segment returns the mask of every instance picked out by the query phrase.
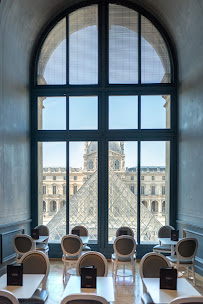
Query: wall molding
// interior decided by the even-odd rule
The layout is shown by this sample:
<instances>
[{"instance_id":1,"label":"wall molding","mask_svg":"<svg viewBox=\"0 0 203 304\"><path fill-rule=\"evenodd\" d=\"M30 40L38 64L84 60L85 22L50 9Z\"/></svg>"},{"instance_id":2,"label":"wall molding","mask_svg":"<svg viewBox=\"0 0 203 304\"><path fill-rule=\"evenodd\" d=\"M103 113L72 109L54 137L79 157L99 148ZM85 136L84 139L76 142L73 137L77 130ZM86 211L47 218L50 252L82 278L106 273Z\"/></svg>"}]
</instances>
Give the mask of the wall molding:
<instances>
[{"instance_id":1,"label":"wall molding","mask_svg":"<svg viewBox=\"0 0 203 304\"><path fill-rule=\"evenodd\" d=\"M16 254L14 249L13 246L13 238L16 234L20 234L24 233L24 229L22 228L18 228L20 229L17 229L6 232L0 234L1 252L1 264L6 262L14 258L15 258Z\"/></svg>"},{"instance_id":2,"label":"wall molding","mask_svg":"<svg viewBox=\"0 0 203 304\"><path fill-rule=\"evenodd\" d=\"M6 224L0 225L0 229L4 229L9 227L23 225L21 224L26 224L32 222L32 219L26 219L28 220L17 221L19 222L14 222Z\"/></svg>"},{"instance_id":3,"label":"wall molding","mask_svg":"<svg viewBox=\"0 0 203 304\"><path fill-rule=\"evenodd\" d=\"M183 237L193 237L197 239L198 241L198 248L197 253L195 259L195 271L201 275L203 276L203 240L202 242L203 234L203 226L199 225L190 222L178 220L176 221L177 223L179 228L182 232Z\"/></svg>"}]
</instances>

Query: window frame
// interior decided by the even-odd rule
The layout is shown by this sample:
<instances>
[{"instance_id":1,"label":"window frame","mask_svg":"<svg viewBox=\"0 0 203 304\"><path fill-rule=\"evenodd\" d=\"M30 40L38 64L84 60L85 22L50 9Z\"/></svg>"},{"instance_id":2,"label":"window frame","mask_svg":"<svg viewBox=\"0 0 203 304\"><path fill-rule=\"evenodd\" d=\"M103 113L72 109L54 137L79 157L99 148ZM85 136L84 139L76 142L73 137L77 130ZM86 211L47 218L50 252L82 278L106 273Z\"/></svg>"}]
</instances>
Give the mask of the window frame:
<instances>
[{"instance_id":1,"label":"window frame","mask_svg":"<svg viewBox=\"0 0 203 304\"><path fill-rule=\"evenodd\" d=\"M141 141L170 141L170 208L169 221L172 226L176 226L177 176L177 95L178 77L176 53L170 37L156 18L147 11L141 7L128 1L85 1L66 9L54 19L50 21L44 31L39 37L34 50L30 68L31 136L31 211L32 222L31 226L34 227L38 224L38 197L38 142L61 141L66 141L67 167L69 167L69 141L98 141L98 147L98 244L93 246L93 250L98 250L98 247L108 257L112 250L112 245L108 243L108 141L138 141L138 146L137 201L138 199L137 209L138 233L137 237L138 247L149 248L149 246L140 244L140 216L141 194L140 189L141 181L140 152L140 145ZM67 69L67 81L65 85L37 85L37 65L41 47L47 36L59 20L65 17L67 19L68 14L78 9L91 4L98 4L98 16L99 20L98 27L98 55L99 59L98 66L98 85L68 85L68 66ZM132 9L138 11L138 33L141 32L141 15L149 19L158 30L163 38L166 44L170 58L171 70L171 83L159 83L141 84L141 35L139 33L138 45L138 84L132 84L128 85L122 84L108 84L108 3L118 4ZM98 130L79 131L63 130L52 131L38 130L37 105L37 98L43 96L65 96L68 104L68 96L98 96ZM104 113L108 114L108 97L111 95L131 95L138 95L138 129L134 130L109 130L108 125L108 117L104 117ZM170 118L170 129L141 129L140 119L141 115L141 95L161 95L170 95L171 99ZM66 209L67 231L69 231L69 226L68 222L69 214L68 206L69 198L69 170L67 168L66 175L67 188L66 195ZM61 244L55 244L50 248L55 248ZM67 125L68 127L68 106L67 107ZM68 47L65 53L68 59ZM68 23L65 28L68 30ZM100 17L104 14L104 18Z\"/></svg>"}]
</instances>

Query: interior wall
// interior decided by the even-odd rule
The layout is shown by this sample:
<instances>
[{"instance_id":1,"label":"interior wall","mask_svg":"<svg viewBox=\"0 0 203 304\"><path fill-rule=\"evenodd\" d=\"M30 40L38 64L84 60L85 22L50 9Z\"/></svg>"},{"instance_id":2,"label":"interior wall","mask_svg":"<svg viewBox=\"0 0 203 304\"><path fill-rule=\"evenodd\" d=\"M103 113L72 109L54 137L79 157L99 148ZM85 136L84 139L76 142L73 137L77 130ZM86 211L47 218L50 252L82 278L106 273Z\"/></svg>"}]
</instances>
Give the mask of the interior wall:
<instances>
[{"instance_id":1,"label":"interior wall","mask_svg":"<svg viewBox=\"0 0 203 304\"><path fill-rule=\"evenodd\" d=\"M30 220L30 190L28 185L30 180L29 133L29 96L28 91L29 65L32 49L39 34L47 24L49 19L55 16L66 7L80 1L76 0L42 0L2 0L0 4L0 42L1 46L0 59L0 161L1 168L0 177L0 231L8 231L7 224ZM201 187L201 167L203 163L203 142L202 138L203 128L203 103L202 99L203 83L203 30L203 0L172 0L168 1L158 0L133 0L143 6L159 19L172 38L177 49L179 73L179 84L178 117L179 122L178 141L179 150L178 155L178 172L177 223L180 230L187 229L187 236L196 236L199 241L199 249L197 255L197 270L201 272L203 268L202 244L203 228L202 222L203 218L203 205L202 201L203 193L203 187Z\"/></svg>"}]
</instances>

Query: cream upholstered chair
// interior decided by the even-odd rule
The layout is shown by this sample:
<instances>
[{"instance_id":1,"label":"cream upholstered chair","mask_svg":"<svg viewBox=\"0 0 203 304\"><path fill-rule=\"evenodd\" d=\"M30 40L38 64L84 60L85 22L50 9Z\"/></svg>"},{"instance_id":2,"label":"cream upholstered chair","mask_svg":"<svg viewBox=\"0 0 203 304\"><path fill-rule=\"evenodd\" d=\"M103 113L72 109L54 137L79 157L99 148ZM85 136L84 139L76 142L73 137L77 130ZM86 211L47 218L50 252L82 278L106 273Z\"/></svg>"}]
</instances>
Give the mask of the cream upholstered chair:
<instances>
[{"instance_id":1,"label":"cream upholstered chair","mask_svg":"<svg viewBox=\"0 0 203 304\"><path fill-rule=\"evenodd\" d=\"M19 302L17 298L16 299L15 295L10 292L6 290L0 290L0 304L19 304Z\"/></svg>"},{"instance_id":2,"label":"cream upholstered chair","mask_svg":"<svg viewBox=\"0 0 203 304\"><path fill-rule=\"evenodd\" d=\"M69 235L64 236L61 241L61 245L63 253L62 258L63 264L64 262L63 271L63 279L64 279L66 272L66 264L70 269L72 265L76 265L78 260L81 255L83 245L82 241L80 237L76 235L69 234Z\"/></svg>"},{"instance_id":3,"label":"cream upholstered chair","mask_svg":"<svg viewBox=\"0 0 203 304\"><path fill-rule=\"evenodd\" d=\"M190 266L192 268L193 282L195 286L195 274L194 269L195 257L198 246L198 243L196 238L184 238L177 243L176 248L176 255L172 256L167 256L167 258L172 266L176 266L177 270L179 267L183 267L187 269L187 278L189 274L189 270Z\"/></svg>"},{"instance_id":4,"label":"cream upholstered chair","mask_svg":"<svg viewBox=\"0 0 203 304\"><path fill-rule=\"evenodd\" d=\"M181 297L177 298L170 302L170 304L192 304L203 303L203 296L193 296L189 297Z\"/></svg>"},{"instance_id":5,"label":"cream upholstered chair","mask_svg":"<svg viewBox=\"0 0 203 304\"><path fill-rule=\"evenodd\" d=\"M19 302L25 304L32 304L30 303L36 304L40 304L45 303L46 299L47 299L48 295L46 288L47 277L48 277L50 266L49 260L46 254L40 251L31 251L23 255L20 261L23 265L23 273L26 274L44 274L45 276L43 280L42 281L42 288L38 288L30 299L19 299Z\"/></svg>"},{"instance_id":6,"label":"cream upholstered chair","mask_svg":"<svg viewBox=\"0 0 203 304\"><path fill-rule=\"evenodd\" d=\"M87 252L80 256L77 263L76 270L77 275L79 275L80 277L81 271L81 267L89 266L90 265L94 265L94 266L97 270L97 276L102 277L106 277L108 272L108 264L106 259L102 253L92 251L91 252Z\"/></svg>"},{"instance_id":7,"label":"cream upholstered chair","mask_svg":"<svg viewBox=\"0 0 203 304\"><path fill-rule=\"evenodd\" d=\"M168 225L169 226L165 225L167 226L163 226L159 229L158 233L158 237L161 238L171 238L171 230L175 230L174 229L173 227ZM169 245L161 244L161 242L159 242L159 245L154 246L153 248L153 252L162 253L171 253L171 245Z\"/></svg>"},{"instance_id":8,"label":"cream upholstered chair","mask_svg":"<svg viewBox=\"0 0 203 304\"><path fill-rule=\"evenodd\" d=\"M87 228L81 225L80 225L73 227L71 231L71 234L73 234L73 230L79 230L79 234L81 234L78 236L88 236L88 232ZM83 251L91 251L91 249L88 245L87 247L87 244L83 244L82 252Z\"/></svg>"},{"instance_id":9,"label":"cream upholstered chair","mask_svg":"<svg viewBox=\"0 0 203 304\"><path fill-rule=\"evenodd\" d=\"M49 230L47 226L43 225L39 225L35 227L35 229L39 229L39 236L48 236L48 238L42 243L37 243L36 248L36 250L39 250L43 252L48 256L49 249L48 242L49 234Z\"/></svg>"},{"instance_id":10,"label":"cream upholstered chair","mask_svg":"<svg viewBox=\"0 0 203 304\"><path fill-rule=\"evenodd\" d=\"M127 235L134 237L134 233L132 229L129 227L121 226L123 227L118 228L116 232L116 237L121 236L121 234L119 234L123 231L122 230L126 232L126 236Z\"/></svg>"},{"instance_id":11,"label":"cream upholstered chair","mask_svg":"<svg viewBox=\"0 0 203 304\"><path fill-rule=\"evenodd\" d=\"M19 262L21 257L27 252L32 251L34 248L34 244L33 239L28 235L22 234L18 234L14 236L13 241L13 246L16 253L16 260L17 264Z\"/></svg>"},{"instance_id":12,"label":"cream upholstered chair","mask_svg":"<svg viewBox=\"0 0 203 304\"><path fill-rule=\"evenodd\" d=\"M153 302L150 295L147 292L146 287L143 281L143 278L159 278L160 276L160 268L169 267L170 267L170 263L169 262L164 255L158 253L152 252L153 253L148 253L143 256L140 262L140 275L143 285L143 294L141 299L143 304L149 304L153 303Z\"/></svg>"},{"instance_id":13,"label":"cream upholstered chair","mask_svg":"<svg viewBox=\"0 0 203 304\"><path fill-rule=\"evenodd\" d=\"M134 282L135 278L135 269L136 253L135 255L136 243L134 237L127 235L123 235L116 238L113 245L114 251L112 255L112 277L113 275L115 280L116 280L118 265L121 264L125 267L125 265L131 265L133 280ZM123 268L123 271L125 271L125 268Z\"/></svg>"},{"instance_id":14,"label":"cream upholstered chair","mask_svg":"<svg viewBox=\"0 0 203 304\"><path fill-rule=\"evenodd\" d=\"M108 303L105 298L101 297L101 296L89 293L88 294L82 293L80 294L74 294L66 296L61 302L61 304L108 304Z\"/></svg>"}]
</instances>

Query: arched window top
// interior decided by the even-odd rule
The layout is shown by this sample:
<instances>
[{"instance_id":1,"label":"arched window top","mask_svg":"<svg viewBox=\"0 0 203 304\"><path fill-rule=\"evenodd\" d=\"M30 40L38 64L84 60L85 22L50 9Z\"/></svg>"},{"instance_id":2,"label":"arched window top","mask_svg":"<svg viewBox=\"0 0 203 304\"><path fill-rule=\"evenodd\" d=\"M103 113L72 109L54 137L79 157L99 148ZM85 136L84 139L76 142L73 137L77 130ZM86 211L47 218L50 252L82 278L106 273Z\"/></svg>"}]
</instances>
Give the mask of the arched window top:
<instances>
[{"instance_id":1,"label":"arched window top","mask_svg":"<svg viewBox=\"0 0 203 304\"><path fill-rule=\"evenodd\" d=\"M132 3L130 8L119 4L111 4L104 1L108 7L108 35L106 35L106 41L108 38L108 53L106 54L109 63L108 68L108 84L115 84L161 83L171 83L171 68L170 57L168 47L163 36L154 24L145 16L139 13L139 8L133 9ZM50 31L44 40L39 55L37 70L37 84L42 85L50 84L83 85L98 84L101 78L99 69L100 61L99 54L100 44L99 29L100 23L98 10L100 9L98 4L92 4L67 13L67 17L60 19ZM105 16L100 15L103 21Z\"/></svg>"}]
</instances>

